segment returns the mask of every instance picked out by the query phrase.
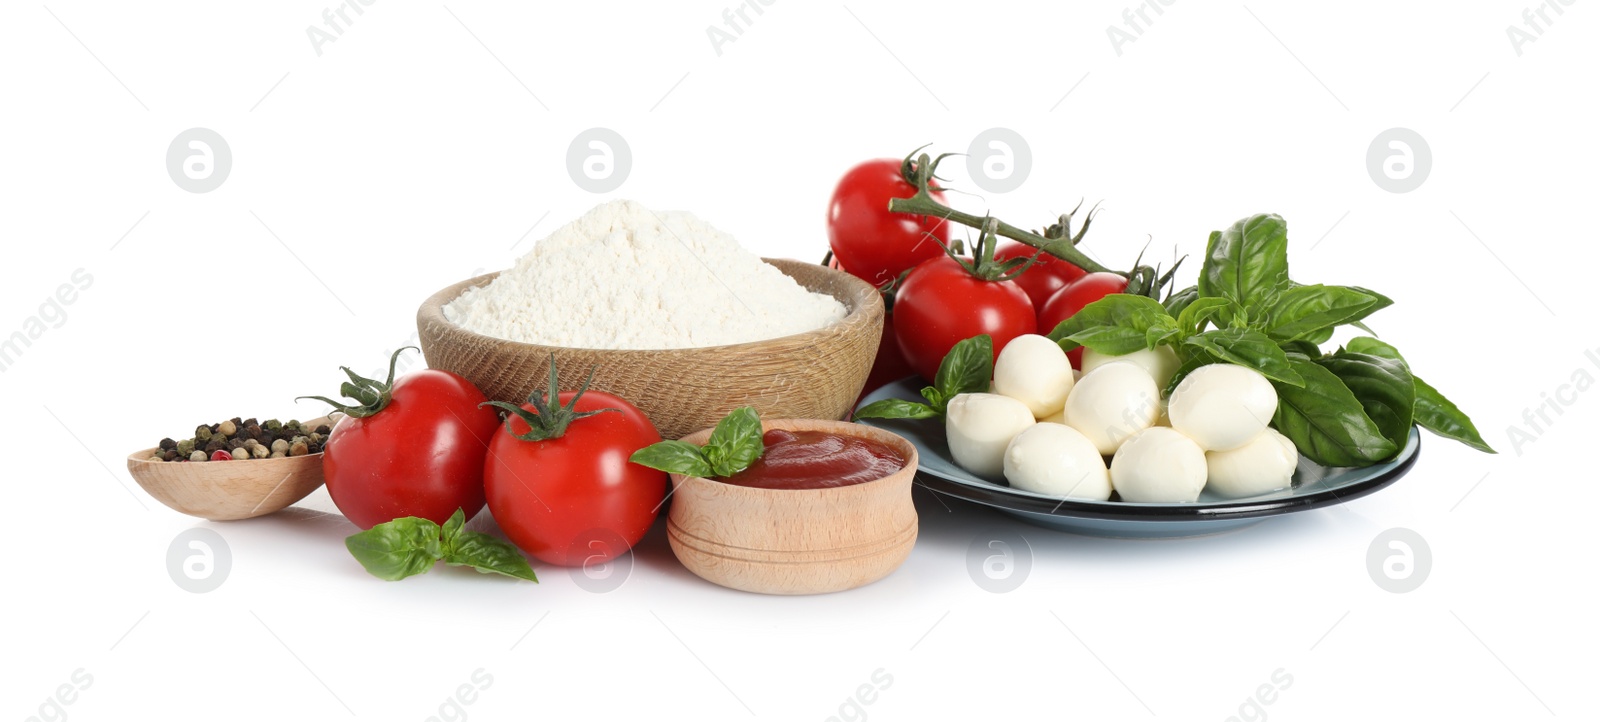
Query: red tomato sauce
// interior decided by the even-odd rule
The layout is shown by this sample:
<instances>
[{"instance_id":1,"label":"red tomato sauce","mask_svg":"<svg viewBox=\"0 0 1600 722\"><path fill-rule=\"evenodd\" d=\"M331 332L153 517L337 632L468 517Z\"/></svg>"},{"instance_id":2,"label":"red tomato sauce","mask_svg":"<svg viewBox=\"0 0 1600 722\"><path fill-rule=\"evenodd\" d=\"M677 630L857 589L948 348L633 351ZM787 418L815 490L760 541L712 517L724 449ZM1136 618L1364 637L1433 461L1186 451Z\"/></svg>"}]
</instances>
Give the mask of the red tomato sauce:
<instances>
[{"instance_id":1,"label":"red tomato sauce","mask_svg":"<svg viewBox=\"0 0 1600 722\"><path fill-rule=\"evenodd\" d=\"M904 468L905 460L893 447L873 440L818 431L792 431L775 429L766 432L763 437L765 449L761 458L744 471L719 481L740 486L769 489L817 489L838 487L878 480Z\"/></svg>"}]
</instances>

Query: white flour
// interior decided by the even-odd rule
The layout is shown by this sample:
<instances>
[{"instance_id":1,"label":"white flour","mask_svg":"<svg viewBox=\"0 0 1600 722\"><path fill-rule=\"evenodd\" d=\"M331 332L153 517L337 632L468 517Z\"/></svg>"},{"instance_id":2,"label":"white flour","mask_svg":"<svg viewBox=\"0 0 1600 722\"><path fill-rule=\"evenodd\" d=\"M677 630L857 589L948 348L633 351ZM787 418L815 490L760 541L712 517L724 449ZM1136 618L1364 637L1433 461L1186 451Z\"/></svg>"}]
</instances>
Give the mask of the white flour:
<instances>
[{"instance_id":1,"label":"white flour","mask_svg":"<svg viewBox=\"0 0 1600 722\"><path fill-rule=\"evenodd\" d=\"M616 200L597 207L543 239L513 267L482 288L470 289L444 307L445 318L473 332L508 340L563 347L601 349L664 349L701 347L757 341L816 330L842 319L847 311L834 297L811 292L739 246L735 239L686 212L655 212L633 201Z\"/></svg>"}]
</instances>

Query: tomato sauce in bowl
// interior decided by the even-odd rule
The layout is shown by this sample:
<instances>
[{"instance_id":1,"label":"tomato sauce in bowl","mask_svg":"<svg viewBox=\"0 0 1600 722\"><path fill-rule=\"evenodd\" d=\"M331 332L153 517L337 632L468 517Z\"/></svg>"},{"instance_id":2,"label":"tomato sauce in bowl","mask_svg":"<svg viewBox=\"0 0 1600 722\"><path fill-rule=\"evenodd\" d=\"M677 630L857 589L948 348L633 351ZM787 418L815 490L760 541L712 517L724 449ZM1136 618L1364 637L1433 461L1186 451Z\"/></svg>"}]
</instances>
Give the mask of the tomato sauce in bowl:
<instances>
[{"instance_id":1,"label":"tomato sauce in bowl","mask_svg":"<svg viewBox=\"0 0 1600 722\"><path fill-rule=\"evenodd\" d=\"M900 453L888 445L872 439L813 430L771 429L763 435L764 451L762 457L745 470L730 477L715 479L721 482L750 488L799 490L835 488L878 480L895 473L905 466L906 460Z\"/></svg>"}]
</instances>

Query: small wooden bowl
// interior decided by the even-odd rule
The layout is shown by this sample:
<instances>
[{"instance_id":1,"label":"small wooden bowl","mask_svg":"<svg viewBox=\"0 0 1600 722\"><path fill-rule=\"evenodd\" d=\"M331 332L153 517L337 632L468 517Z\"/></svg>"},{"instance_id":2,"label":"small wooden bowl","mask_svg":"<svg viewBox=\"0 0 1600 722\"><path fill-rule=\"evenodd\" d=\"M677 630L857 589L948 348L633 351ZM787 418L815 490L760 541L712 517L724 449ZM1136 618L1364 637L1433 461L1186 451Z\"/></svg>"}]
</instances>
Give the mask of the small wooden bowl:
<instances>
[{"instance_id":1,"label":"small wooden bowl","mask_svg":"<svg viewBox=\"0 0 1600 722\"><path fill-rule=\"evenodd\" d=\"M429 367L456 372L473 383L491 399L521 404L532 391L546 387L551 353L562 377L572 388L595 367L592 388L615 394L641 408L667 440L713 425L734 408L752 405L765 417L842 419L853 407L875 360L885 309L877 289L849 274L814 264L784 259L765 260L809 290L833 296L848 309L845 319L821 330L744 344L671 350L608 350L555 347L501 340L469 331L444 318L443 307L469 288L485 285L499 274L488 274L444 288L421 304L417 319L421 347Z\"/></svg>"},{"instance_id":2,"label":"small wooden bowl","mask_svg":"<svg viewBox=\"0 0 1600 722\"><path fill-rule=\"evenodd\" d=\"M246 519L277 512L304 498L324 484L321 453L292 457L221 462L156 462L149 459L157 449L151 448L128 456L127 465L132 478L148 493L174 511L214 521L224 521ZM314 427L330 421L325 417L306 422Z\"/></svg>"},{"instance_id":3,"label":"small wooden bowl","mask_svg":"<svg viewBox=\"0 0 1600 722\"><path fill-rule=\"evenodd\" d=\"M839 421L803 420L764 421L764 429L811 430L862 437L888 444L906 459L905 467L883 479L841 487L799 490L750 488L702 478L671 475L674 492L669 514L668 539L676 557L693 573L713 583L743 591L790 595L835 592L863 586L889 575L907 558L918 536L918 520L910 491L917 464L917 450L905 439L880 429ZM711 435L710 428L684 438L688 443L703 444Z\"/></svg>"}]
</instances>

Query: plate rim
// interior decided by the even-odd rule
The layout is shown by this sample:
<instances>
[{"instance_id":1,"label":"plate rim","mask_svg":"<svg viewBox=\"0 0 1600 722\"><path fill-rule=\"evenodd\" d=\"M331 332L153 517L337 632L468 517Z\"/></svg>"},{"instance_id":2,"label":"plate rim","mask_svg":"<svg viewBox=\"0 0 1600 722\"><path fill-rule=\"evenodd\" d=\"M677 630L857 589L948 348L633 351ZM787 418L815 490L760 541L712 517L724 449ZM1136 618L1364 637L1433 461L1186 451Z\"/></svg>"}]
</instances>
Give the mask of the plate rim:
<instances>
[{"instance_id":1,"label":"plate rim","mask_svg":"<svg viewBox=\"0 0 1600 722\"><path fill-rule=\"evenodd\" d=\"M1005 487L982 487L930 471L920 465L916 475L918 483L935 492L1007 511L1055 517L1154 523L1190 523L1266 517L1316 509L1343 503L1366 496L1390 485L1411 471L1420 455L1421 437L1418 427L1413 423L1407 443L1389 469L1348 485L1306 494L1253 501L1248 499L1200 505L1178 504L1132 504L1038 497L1019 494ZM887 389L904 385L916 377L907 377L887 384L862 398L862 404L888 396Z\"/></svg>"}]
</instances>

